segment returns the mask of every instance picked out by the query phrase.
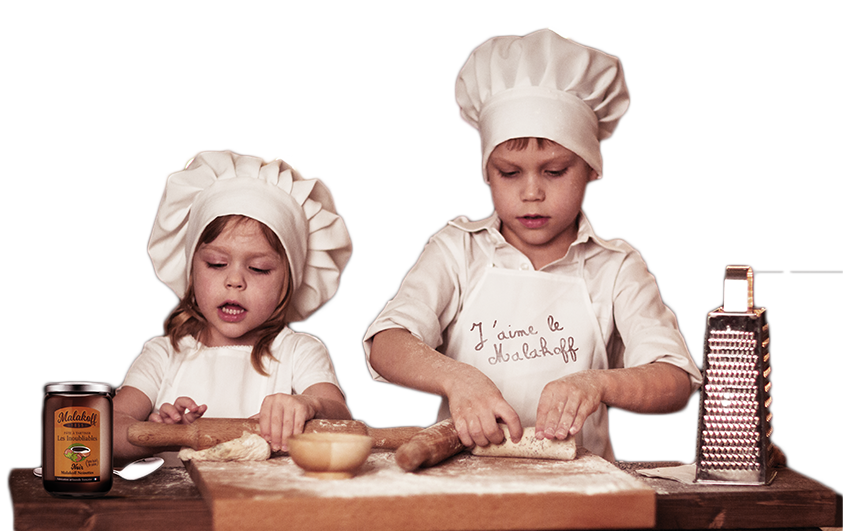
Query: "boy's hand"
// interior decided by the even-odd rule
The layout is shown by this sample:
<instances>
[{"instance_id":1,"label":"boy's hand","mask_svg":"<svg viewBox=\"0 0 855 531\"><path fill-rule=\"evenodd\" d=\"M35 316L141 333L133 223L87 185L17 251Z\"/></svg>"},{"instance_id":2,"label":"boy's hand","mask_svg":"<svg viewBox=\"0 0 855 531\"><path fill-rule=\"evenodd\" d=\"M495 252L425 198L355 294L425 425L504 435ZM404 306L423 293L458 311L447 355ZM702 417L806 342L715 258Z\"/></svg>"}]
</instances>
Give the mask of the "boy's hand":
<instances>
[{"instance_id":1,"label":"boy's hand","mask_svg":"<svg viewBox=\"0 0 855 531\"><path fill-rule=\"evenodd\" d=\"M158 411L150 414L148 420L154 422L168 424L189 424L202 417L207 409L207 405L197 405L194 400L188 397L179 397L174 404L164 403Z\"/></svg>"},{"instance_id":2,"label":"boy's hand","mask_svg":"<svg viewBox=\"0 0 855 531\"><path fill-rule=\"evenodd\" d=\"M462 444L469 447L476 445L485 446L491 443L500 444L504 439L504 434L498 425L497 419L501 419L508 427L513 442L517 442L522 438L523 430L519 417L492 381L485 375L473 367L469 366L464 371L459 372L450 390L447 394L450 412Z\"/></svg>"},{"instance_id":3,"label":"boy's hand","mask_svg":"<svg viewBox=\"0 0 855 531\"><path fill-rule=\"evenodd\" d=\"M603 393L599 378L603 371L588 370L572 374L551 382L544 387L538 404L535 430L537 438L556 439L563 440L580 432L584 423L588 416L598 409L602 400Z\"/></svg>"},{"instance_id":4,"label":"boy's hand","mask_svg":"<svg viewBox=\"0 0 855 531\"><path fill-rule=\"evenodd\" d=\"M271 446L271 451L275 452L280 450L287 451L287 439L292 435L302 433L305 422L315 417L320 407L317 398L304 395L293 395L282 393L269 395L264 399L259 413L250 418L258 418L260 433Z\"/></svg>"}]
</instances>

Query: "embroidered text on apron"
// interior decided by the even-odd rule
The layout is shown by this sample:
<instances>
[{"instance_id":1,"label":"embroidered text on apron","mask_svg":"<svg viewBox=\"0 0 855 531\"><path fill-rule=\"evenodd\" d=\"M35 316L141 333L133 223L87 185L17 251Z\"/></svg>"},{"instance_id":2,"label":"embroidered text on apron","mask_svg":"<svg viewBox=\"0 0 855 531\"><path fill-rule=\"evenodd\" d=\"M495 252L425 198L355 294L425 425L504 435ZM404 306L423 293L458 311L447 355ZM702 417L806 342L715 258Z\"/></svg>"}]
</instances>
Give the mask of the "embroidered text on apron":
<instances>
[{"instance_id":1,"label":"embroidered text on apron","mask_svg":"<svg viewBox=\"0 0 855 531\"><path fill-rule=\"evenodd\" d=\"M535 425L537 407L542 390L547 383L577 371L608 368L605 346L581 272L582 266L580 262L578 275L573 277L536 271L522 271L490 267L467 299L456 323L451 326L445 353L451 357L474 366L490 377L519 416L524 427ZM578 444L601 456L613 458L608 432L606 407L602 405L587 420L581 433L576 435ZM447 402L443 401L440 417L449 417Z\"/></svg>"}]
</instances>

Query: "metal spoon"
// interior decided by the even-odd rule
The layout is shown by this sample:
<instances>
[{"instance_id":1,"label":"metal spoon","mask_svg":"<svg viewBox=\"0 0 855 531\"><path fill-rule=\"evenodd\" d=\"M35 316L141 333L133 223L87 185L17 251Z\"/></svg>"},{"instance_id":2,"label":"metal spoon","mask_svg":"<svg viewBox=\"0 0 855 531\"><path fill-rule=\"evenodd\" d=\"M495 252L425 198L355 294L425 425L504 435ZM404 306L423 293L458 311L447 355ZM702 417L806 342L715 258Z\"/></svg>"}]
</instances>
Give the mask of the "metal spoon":
<instances>
[{"instance_id":1,"label":"metal spoon","mask_svg":"<svg viewBox=\"0 0 855 531\"><path fill-rule=\"evenodd\" d=\"M155 471L163 465L164 461L161 457L148 457L130 463L123 468L118 470L113 470L113 473L126 480L136 480L148 475ZM33 469L33 474L38 477L42 477L42 467L37 467Z\"/></svg>"}]
</instances>

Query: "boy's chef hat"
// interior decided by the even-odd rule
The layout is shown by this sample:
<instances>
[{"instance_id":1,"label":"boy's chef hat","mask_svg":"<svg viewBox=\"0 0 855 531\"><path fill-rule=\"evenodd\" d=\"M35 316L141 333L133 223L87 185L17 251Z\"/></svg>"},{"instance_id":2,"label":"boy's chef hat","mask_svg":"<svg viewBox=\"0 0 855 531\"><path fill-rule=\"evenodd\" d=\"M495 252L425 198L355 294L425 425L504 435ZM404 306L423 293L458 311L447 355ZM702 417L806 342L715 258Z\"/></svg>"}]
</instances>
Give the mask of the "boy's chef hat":
<instances>
[{"instance_id":1,"label":"boy's chef hat","mask_svg":"<svg viewBox=\"0 0 855 531\"><path fill-rule=\"evenodd\" d=\"M202 231L217 217L228 215L241 215L257 220L268 227L278 236L286 251L290 269L293 292L286 317L287 322L299 321L306 318L332 297L337 289L341 272L351 256L352 244L343 219L337 215L331 194L320 180L304 178L281 159L266 163L260 158L222 151L199 153L184 170L169 175L152 231L148 248L157 276L182 299L187 289L193 254Z\"/></svg>"},{"instance_id":2,"label":"boy's chef hat","mask_svg":"<svg viewBox=\"0 0 855 531\"><path fill-rule=\"evenodd\" d=\"M562 37L550 30L543 29L522 37L504 36L491 38L474 50L460 71L456 84L456 97L463 118L480 131L482 147L482 169L486 168L487 160L495 147L511 138L540 137L552 140L581 156L601 177L603 164L598 142L610 136L630 103L620 59Z\"/></svg>"}]
</instances>

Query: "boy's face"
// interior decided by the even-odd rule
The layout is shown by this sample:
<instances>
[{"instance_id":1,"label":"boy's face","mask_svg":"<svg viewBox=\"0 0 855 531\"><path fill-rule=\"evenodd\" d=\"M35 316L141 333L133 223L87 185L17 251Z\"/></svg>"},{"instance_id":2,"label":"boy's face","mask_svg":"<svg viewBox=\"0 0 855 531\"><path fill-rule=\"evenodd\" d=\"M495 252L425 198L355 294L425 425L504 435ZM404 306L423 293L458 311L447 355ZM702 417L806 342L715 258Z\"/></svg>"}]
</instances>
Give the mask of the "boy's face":
<instances>
[{"instance_id":1,"label":"boy's face","mask_svg":"<svg viewBox=\"0 0 855 531\"><path fill-rule=\"evenodd\" d=\"M540 148L534 138L530 140L523 150L511 150L508 142L501 144L491 153L486 166L494 206L502 223L501 232L507 241L526 255L537 269L564 256L577 235L577 220L588 181L596 177L595 171L581 158L571 151L553 142L547 142Z\"/></svg>"},{"instance_id":2,"label":"boy's face","mask_svg":"<svg viewBox=\"0 0 855 531\"><path fill-rule=\"evenodd\" d=\"M205 346L253 345L257 335L257 327L268 320L282 299L290 273L287 261L272 248L263 234L259 222L252 220L242 223L231 222L215 240L208 244L202 244L194 255L192 269L194 292L198 306L208 323L202 337Z\"/></svg>"}]
</instances>

